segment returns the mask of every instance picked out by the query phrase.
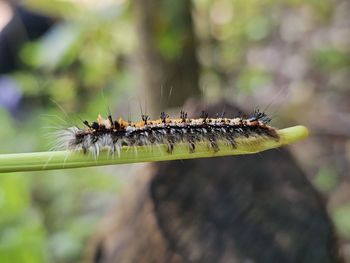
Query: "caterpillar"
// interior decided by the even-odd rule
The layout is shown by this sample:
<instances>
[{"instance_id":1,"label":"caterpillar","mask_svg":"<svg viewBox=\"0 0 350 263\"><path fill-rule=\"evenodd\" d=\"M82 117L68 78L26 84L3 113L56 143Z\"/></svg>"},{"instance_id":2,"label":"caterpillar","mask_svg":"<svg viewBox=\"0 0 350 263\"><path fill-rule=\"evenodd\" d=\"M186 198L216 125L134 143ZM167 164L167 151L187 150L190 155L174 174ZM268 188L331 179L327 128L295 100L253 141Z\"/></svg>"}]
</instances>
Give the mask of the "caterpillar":
<instances>
[{"instance_id":1,"label":"caterpillar","mask_svg":"<svg viewBox=\"0 0 350 263\"><path fill-rule=\"evenodd\" d=\"M222 141L236 149L237 142L237 138L243 137L247 138L252 137L269 137L279 141L279 136L275 128L267 125L272 119L263 112L256 110L250 117L246 118L242 116L231 118L227 118L223 116L215 118L209 117L207 112L203 111L199 118L189 118L187 112L181 111L179 118L171 118L165 112L161 112L159 119L151 120L148 115L141 115L141 120L137 122L126 121L121 118L117 120L113 120L111 114L104 118L99 114L97 120L93 122L83 121L85 128L80 128L76 126L65 129L59 133L58 138L59 148L71 151L80 151L91 154L97 159L101 150L106 149L112 154L117 153L120 157L121 148L125 146L131 147L136 146L150 146L162 144L166 145L168 154L171 154L177 143L185 143L188 147L189 152L195 152L197 142L204 142L215 152L220 151L218 142Z\"/></svg>"}]
</instances>

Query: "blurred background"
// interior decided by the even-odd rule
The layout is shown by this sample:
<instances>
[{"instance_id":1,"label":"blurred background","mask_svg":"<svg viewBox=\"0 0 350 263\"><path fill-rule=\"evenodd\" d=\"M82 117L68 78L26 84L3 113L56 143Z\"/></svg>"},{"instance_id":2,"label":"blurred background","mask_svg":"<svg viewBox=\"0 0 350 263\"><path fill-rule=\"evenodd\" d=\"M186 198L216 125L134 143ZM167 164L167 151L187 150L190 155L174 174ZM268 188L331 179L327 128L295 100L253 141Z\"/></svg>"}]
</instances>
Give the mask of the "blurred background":
<instances>
[{"instance_id":1,"label":"blurred background","mask_svg":"<svg viewBox=\"0 0 350 263\"><path fill-rule=\"evenodd\" d=\"M290 147L315 187L324 195L329 213L335 224L342 249L350 262L350 18L350 2L346 0L181 0L177 1L163 0L74 0L42 0L8 1L0 0L0 153L12 153L45 151L53 147L52 131L79 123L81 119L94 120L98 113L105 114L109 108L115 116L139 120L141 104L156 119L161 110L182 106L188 97L197 97L209 104L224 99L250 111L258 107L273 116L273 126L281 128L302 123L312 129L312 135L308 140ZM118 199L118 194L142 165L24 173L0 174L0 262L78 262L83 259L88 240L93 236L97 224Z\"/></svg>"}]
</instances>

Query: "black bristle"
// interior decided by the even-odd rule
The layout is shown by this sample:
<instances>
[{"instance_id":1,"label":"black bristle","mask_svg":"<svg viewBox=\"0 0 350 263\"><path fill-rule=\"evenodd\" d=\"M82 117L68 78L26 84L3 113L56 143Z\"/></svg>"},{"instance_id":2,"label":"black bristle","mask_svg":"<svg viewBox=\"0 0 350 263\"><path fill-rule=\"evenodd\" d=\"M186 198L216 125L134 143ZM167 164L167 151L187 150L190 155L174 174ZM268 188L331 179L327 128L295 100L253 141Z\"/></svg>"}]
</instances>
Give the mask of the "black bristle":
<instances>
[{"instance_id":1,"label":"black bristle","mask_svg":"<svg viewBox=\"0 0 350 263\"><path fill-rule=\"evenodd\" d=\"M83 124L86 126L91 129L91 127L88 121L84 120L86 121L83 121Z\"/></svg>"},{"instance_id":2,"label":"black bristle","mask_svg":"<svg viewBox=\"0 0 350 263\"><path fill-rule=\"evenodd\" d=\"M115 121L114 122L114 127L117 131L118 130L120 129L120 125L119 122Z\"/></svg>"},{"instance_id":3,"label":"black bristle","mask_svg":"<svg viewBox=\"0 0 350 263\"><path fill-rule=\"evenodd\" d=\"M112 117L111 115L108 115L108 119L110 123L111 126L113 126L113 122Z\"/></svg>"},{"instance_id":4,"label":"black bristle","mask_svg":"<svg viewBox=\"0 0 350 263\"><path fill-rule=\"evenodd\" d=\"M206 119L207 121L209 115L208 112L207 112L203 110L201 112L200 118L203 118L203 121L206 122Z\"/></svg>"},{"instance_id":5,"label":"black bristle","mask_svg":"<svg viewBox=\"0 0 350 263\"><path fill-rule=\"evenodd\" d=\"M150 119L148 115L141 114L143 115L141 115L142 121L143 121L146 126L149 119Z\"/></svg>"},{"instance_id":6,"label":"black bristle","mask_svg":"<svg viewBox=\"0 0 350 263\"><path fill-rule=\"evenodd\" d=\"M259 108L258 110L257 108L254 112L252 117L247 120L252 121L260 121L264 123L265 124L269 123L271 120L271 119L268 115L263 112L260 112Z\"/></svg>"},{"instance_id":7,"label":"black bristle","mask_svg":"<svg viewBox=\"0 0 350 263\"><path fill-rule=\"evenodd\" d=\"M101 127L100 126L97 122L93 122L91 126L89 127L95 130L97 130Z\"/></svg>"},{"instance_id":8,"label":"black bristle","mask_svg":"<svg viewBox=\"0 0 350 263\"><path fill-rule=\"evenodd\" d=\"M182 120L182 122L186 122L186 120L188 116L187 112L181 111L180 113L180 117Z\"/></svg>"},{"instance_id":9,"label":"black bristle","mask_svg":"<svg viewBox=\"0 0 350 263\"><path fill-rule=\"evenodd\" d=\"M164 112L161 112L160 116L160 120L161 119L163 123L166 123L166 119L169 118L169 115Z\"/></svg>"}]
</instances>

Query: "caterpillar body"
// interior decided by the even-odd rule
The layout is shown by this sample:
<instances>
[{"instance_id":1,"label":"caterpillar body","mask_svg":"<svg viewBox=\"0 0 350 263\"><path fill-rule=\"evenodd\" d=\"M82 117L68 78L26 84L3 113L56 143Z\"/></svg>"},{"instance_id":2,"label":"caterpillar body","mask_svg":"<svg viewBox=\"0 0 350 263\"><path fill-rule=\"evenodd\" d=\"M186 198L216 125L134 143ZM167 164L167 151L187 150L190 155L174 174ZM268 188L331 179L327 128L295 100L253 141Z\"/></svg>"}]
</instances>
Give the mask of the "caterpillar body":
<instances>
[{"instance_id":1,"label":"caterpillar body","mask_svg":"<svg viewBox=\"0 0 350 263\"><path fill-rule=\"evenodd\" d=\"M203 111L200 117L193 119L188 117L186 112L181 111L180 118L171 119L168 114L162 112L159 119L152 120L146 115L141 115L141 121L137 122L126 121L121 118L118 120L113 120L110 114L106 119L99 115L96 122L83 121L85 128L73 127L67 128L59 133L58 138L59 148L71 151L79 151L92 154L96 159L102 149L106 149L112 154L116 153L120 156L122 147L145 146L150 146L164 144L167 146L167 151L170 155L177 143L185 143L188 147L189 152L195 152L197 142L204 142L215 152L220 151L218 142L222 141L236 149L238 138L271 137L278 141L279 136L275 128L268 125L271 119L264 113L257 110L250 117L246 118L241 116L233 118L220 117L218 118L210 118L207 113Z\"/></svg>"}]
</instances>

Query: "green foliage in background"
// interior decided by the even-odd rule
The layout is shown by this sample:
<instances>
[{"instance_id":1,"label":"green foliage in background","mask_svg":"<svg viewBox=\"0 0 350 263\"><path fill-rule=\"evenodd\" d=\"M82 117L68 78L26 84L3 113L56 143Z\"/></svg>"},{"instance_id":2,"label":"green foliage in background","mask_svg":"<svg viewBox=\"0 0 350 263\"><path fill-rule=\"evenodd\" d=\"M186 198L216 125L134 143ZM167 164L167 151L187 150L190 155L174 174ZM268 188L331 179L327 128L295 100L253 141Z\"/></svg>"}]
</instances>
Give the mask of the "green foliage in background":
<instances>
[{"instance_id":1,"label":"green foliage in background","mask_svg":"<svg viewBox=\"0 0 350 263\"><path fill-rule=\"evenodd\" d=\"M127 3L100 10L62 1L28 1L27 4L46 13L59 17L60 21L45 35L37 41L29 43L22 48L20 55L24 66L12 75L21 87L24 96L23 107L17 119L0 107L0 121L7 124L0 128L0 135L8 140L2 142L0 153L43 151L53 146L54 132L68 126L81 123L80 118L95 118L98 112L105 113L108 106L118 104L123 93L127 92L132 84L130 74L126 68L126 60L133 49L135 41ZM115 170L90 168L71 171L60 171L21 173L9 175L3 173L0 178L0 261L5 263L16 262L30 263L47 262L79 262L85 253L88 239L116 195L121 187L120 174L116 174ZM61 111L60 107L67 112L67 116Z\"/></svg>"},{"instance_id":2,"label":"green foliage in background","mask_svg":"<svg viewBox=\"0 0 350 263\"><path fill-rule=\"evenodd\" d=\"M16 262L43 262L46 256L45 245L47 235L41 216L37 212L33 206L32 208L29 180L24 178L20 173L13 176L4 174L4 175L0 177L0 212L1 216L0 221L0 254L1 262L7 263Z\"/></svg>"}]
</instances>

